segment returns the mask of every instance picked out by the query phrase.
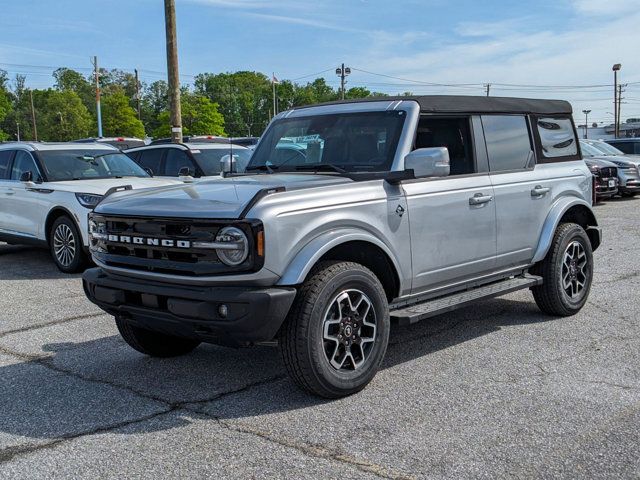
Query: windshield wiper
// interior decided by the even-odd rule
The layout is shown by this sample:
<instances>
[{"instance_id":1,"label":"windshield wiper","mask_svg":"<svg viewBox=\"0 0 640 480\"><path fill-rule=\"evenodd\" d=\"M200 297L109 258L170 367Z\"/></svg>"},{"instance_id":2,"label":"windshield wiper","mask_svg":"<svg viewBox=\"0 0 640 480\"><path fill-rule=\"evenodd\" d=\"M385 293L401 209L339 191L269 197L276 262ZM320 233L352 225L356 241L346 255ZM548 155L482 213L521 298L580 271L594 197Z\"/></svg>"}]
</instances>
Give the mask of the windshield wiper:
<instances>
[{"instance_id":1,"label":"windshield wiper","mask_svg":"<svg viewBox=\"0 0 640 480\"><path fill-rule=\"evenodd\" d=\"M297 171L331 171L339 173L346 173L346 170L336 165L327 163L320 163L322 164L299 165L293 166L293 169Z\"/></svg>"},{"instance_id":2,"label":"windshield wiper","mask_svg":"<svg viewBox=\"0 0 640 480\"><path fill-rule=\"evenodd\" d=\"M270 166L265 164L263 165L259 165L249 166L245 168L245 172L252 171L265 171L269 173L274 173L274 170L280 168L277 166Z\"/></svg>"}]
</instances>

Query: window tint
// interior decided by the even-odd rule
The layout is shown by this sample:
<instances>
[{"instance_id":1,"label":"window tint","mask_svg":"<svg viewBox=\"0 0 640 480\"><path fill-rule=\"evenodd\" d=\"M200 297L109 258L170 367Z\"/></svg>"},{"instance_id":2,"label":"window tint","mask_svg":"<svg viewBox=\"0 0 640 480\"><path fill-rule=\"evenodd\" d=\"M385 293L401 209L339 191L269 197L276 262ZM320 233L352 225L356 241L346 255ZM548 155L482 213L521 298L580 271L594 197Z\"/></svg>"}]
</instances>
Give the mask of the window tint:
<instances>
[{"instance_id":1,"label":"window tint","mask_svg":"<svg viewBox=\"0 0 640 480\"><path fill-rule=\"evenodd\" d=\"M31 171L33 176L33 181L38 180L40 176L34 160L32 156L27 152L18 150L16 153L13 164L10 179L13 180L20 180L22 173L26 172Z\"/></svg>"},{"instance_id":2,"label":"window tint","mask_svg":"<svg viewBox=\"0 0 640 480\"><path fill-rule=\"evenodd\" d=\"M627 154L634 154L634 144L631 142L618 142L620 143L611 142L612 145L619 150Z\"/></svg>"},{"instance_id":3,"label":"window tint","mask_svg":"<svg viewBox=\"0 0 640 480\"><path fill-rule=\"evenodd\" d=\"M450 160L450 176L475 173L475 166L472 154L470 136L469 118L422 118L419 122L415 148L445 147L448 149Z\"/></svg>"},{"instance_id":4,"label":"window tint","mask_svg":"<svg viewBox=\"0 0 640 480\"><path fill-rule=\"evenodd\" d=\"M164 152L164 149L157 149L152 149L146 150L140 153L137 162L141 167L151 169L154 175L162 175L161 168L160 168L162 156Z\"/></svg>"},{"instance_id":5,"label":"window tint","mask_svg":"<svg viewBox=\"0 0 640 480\"><path fill-rule=\"evenodd\" d=\"M13 152L12 150L2 150L0 153L0 179L6 179L8 175L9 164L12 156Z\"/></svg>"},{"instance_id":6,"label":"window tint","mask_svg":"<svg viewBox=\"0 0 640 480\"><path fill-rule=\"evenodd\" d=\"M571 156L577 155L577 143L571 120L567 118L546 118L542 117L537 119L537 128L540 138L543 156L547 158L553 158Z\"/></svg>"},{"instance_id":7,"label":"window tint","mask_svg":"<svg viewBox=\"0 0 640 480\"><path fill-rule=\"evenodd\" d=\"M168 149L165 161L165 175L170 176L178 176L181 168L188 167L195 176L195 167L192 161L185 152L174 148Z\"/></svg>"},{"instance_id":8,"label":"window tint","mask_svg":"<svg viewBox=\"0 0 640 480\"><path fill-rule=\"evenodd\" d=\"M529 167L533 156L532 148L525 116L508 115L482 116L482 121L491 171L500 171L519 170Z\"/></svg>"}]
</instances>

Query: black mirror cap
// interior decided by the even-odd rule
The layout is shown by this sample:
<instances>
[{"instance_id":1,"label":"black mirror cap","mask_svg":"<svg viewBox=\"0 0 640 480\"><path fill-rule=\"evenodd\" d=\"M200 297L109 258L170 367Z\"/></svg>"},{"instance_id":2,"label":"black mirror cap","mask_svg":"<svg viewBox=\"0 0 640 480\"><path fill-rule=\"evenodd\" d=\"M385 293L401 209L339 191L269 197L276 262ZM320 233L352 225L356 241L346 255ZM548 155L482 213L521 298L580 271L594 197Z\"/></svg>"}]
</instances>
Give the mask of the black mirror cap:
<instances>
[{"instance_id":1,"label":"black mirror cap","mask_svg":"<svg viewBox=\"0 0 640 480\"><path fill-rule=\"evenodd\" d=\"M32 182L33 180L33 173L30 171L26 171L21 174L20 179L21 182Z\"/></svg>"}]
</instances>

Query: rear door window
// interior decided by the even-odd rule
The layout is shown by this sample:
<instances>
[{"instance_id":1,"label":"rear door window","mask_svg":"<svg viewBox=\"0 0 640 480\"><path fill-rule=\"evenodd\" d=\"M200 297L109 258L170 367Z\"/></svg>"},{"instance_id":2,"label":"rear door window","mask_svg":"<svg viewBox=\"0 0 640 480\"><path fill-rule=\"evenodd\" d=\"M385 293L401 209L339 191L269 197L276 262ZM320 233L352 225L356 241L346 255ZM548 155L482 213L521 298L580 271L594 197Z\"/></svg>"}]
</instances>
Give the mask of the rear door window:
<instances>
[{"instance_id":1,"label":"rear door window","mask_svg":"<svg viewBox=\"0 0 640 480\"><path fill-rule=\"evenodd\" d=\"M0 150L0 180L5 179L8 177L9 168L14 151L12 150Z\"/></svg>"},{"instance_id":2,"label":"rear door window","mask_svg":"<svg viewBox=\"0 0 640 480\"><path fill-rule=\"evenodd\" d=\"M161 163L164 152L165 149L159 148L155 148L147 150L141 152L137 160L137 162L141 167L150 169L154 175L163 175L161 168Z\"/></svg>"},{"instance_id":3,"label":"rear door window","mask_svg":"<svg viewBox=\"0 0 640 480\"><path fill-rule=\"evenodd\" d=\"M533 162L534 156L527 121L524 116L514 115L488 115L482 117L482 121L491 172L520 170L534 166Z\"/></svg>"},{"instance_id":4,"label":"rear door window","mask_svg":"<svg viewBox=\"0 0 640 480\"><path fill-rule=\"evenodd\" d=\"M565 118L537 117L536 122L537 131L540 141L541 154L544 158L555 159L562 157L576 157L578 153L577 140L571 119Z\"/></svg>"}]
</instances>

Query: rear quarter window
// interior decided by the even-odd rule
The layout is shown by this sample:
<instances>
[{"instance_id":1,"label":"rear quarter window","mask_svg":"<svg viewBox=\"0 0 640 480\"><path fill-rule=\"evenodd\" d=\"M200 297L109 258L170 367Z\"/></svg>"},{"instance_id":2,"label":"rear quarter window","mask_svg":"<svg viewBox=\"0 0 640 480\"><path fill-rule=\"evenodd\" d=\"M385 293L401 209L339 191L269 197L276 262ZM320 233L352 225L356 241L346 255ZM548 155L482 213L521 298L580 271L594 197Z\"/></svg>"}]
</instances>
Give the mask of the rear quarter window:
<instances>
[{"instance_id":1,"label":"rear quarter window","mask_svg":"<svg viewBox=\"0 0 640 480\"><path fill-rule=\"evenodd\" d=\"M539 157L542 162L548 162L578 159L578 143L572 120L566 117L536 117L534 120L536 134L539 142Z\"/></svg>"}]
</instances>

